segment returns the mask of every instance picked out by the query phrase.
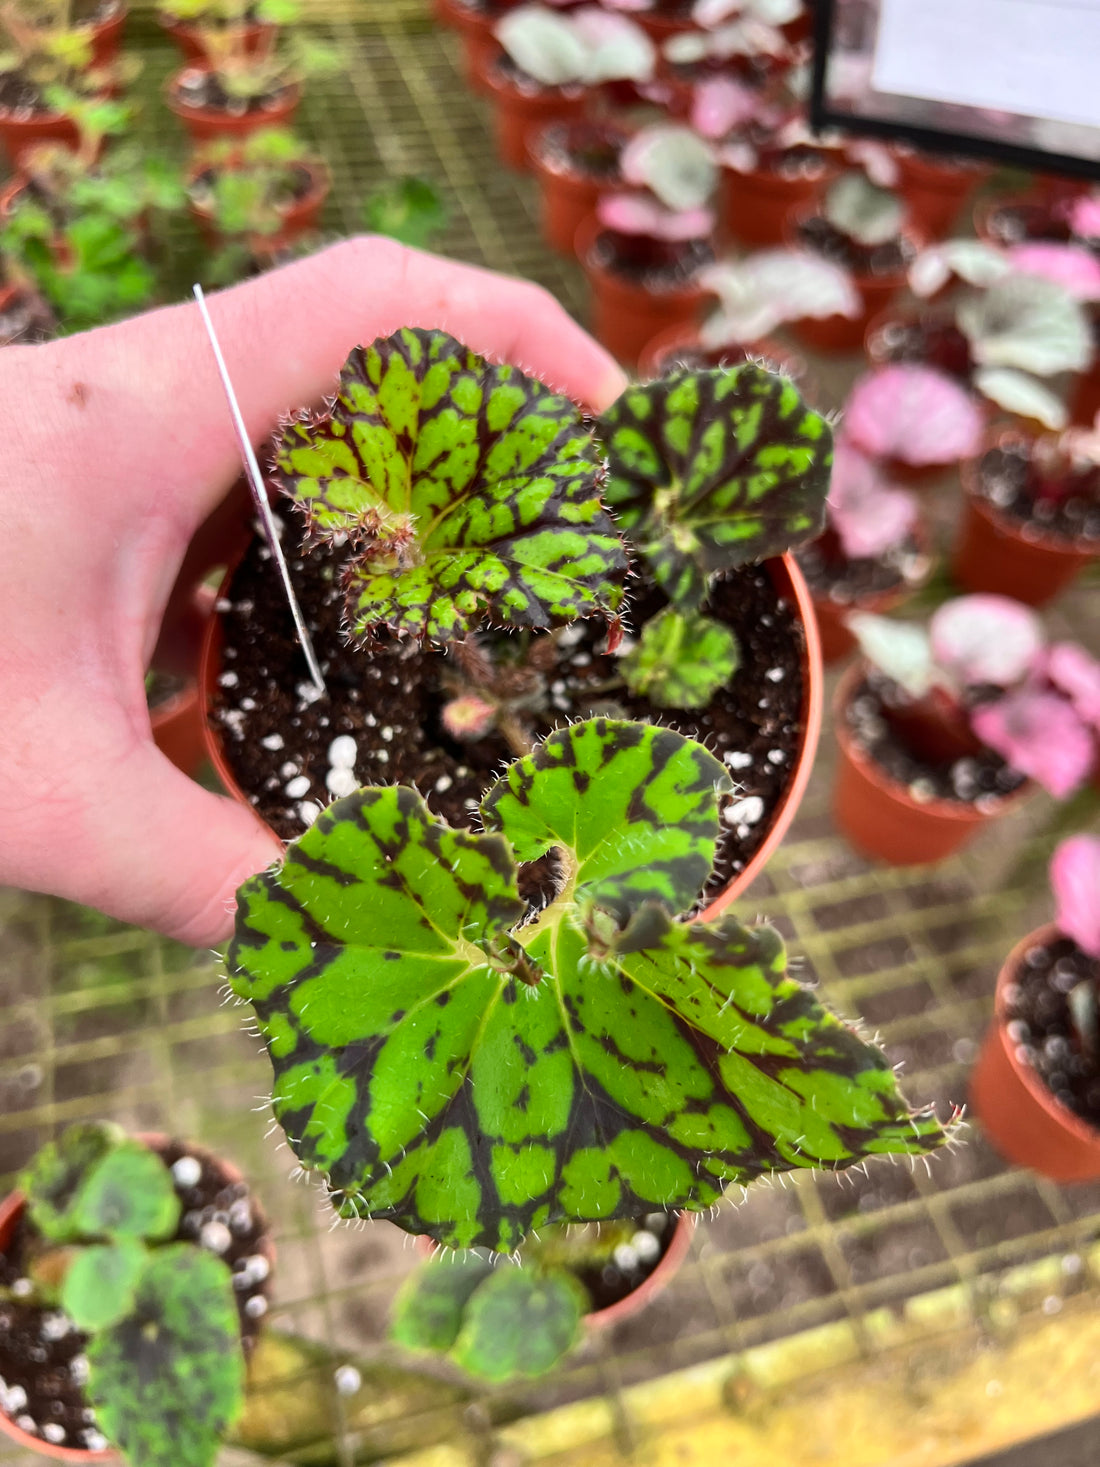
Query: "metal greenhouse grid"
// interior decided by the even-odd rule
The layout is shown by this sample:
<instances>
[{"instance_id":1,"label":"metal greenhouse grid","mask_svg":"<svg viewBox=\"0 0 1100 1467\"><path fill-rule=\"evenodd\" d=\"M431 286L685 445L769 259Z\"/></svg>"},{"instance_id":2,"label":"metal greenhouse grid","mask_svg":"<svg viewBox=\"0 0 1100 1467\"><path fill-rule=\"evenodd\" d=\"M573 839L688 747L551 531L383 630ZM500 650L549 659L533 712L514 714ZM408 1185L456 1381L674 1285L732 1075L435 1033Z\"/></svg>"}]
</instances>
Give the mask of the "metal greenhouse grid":
<instances>
[{"instance_id":1,"label":"metal greenhouse grid","mask_svg":"<svg viewBox=\"0 0 1100 1467\"><path fill-rule=\"evenodd\" d=\"M401 1410L388 1416L361 1393L341 1397L333 1382L337 1365L352 1359L367 1383L406 1363L385 1339L389 1302L417 1257L404 1235L388 1225L332 1229L318 1192L290 1181L291 1157L264 1131L269 1068L237 1007L223 1003L217 960L56 900L0 891L0 1187L43 1140L72 1120L109 1115L130 1127L194 1137L242 1165L264 1201L277 1229L277 1283L268 1324L319 1347L292 1357L288 1391L311 1391L320 1404L311 1446L296 1445L291 1422L265 1442L265 1456L290 1461L397 1460L402 1452L462 1434L485 1442L492 1427L574 1401L601 1400L623 1451L632 1443L632 1385L828 1326L840 1328L856 1353L872 1357L940 1301L946 1330L990 1326L1020 1308L1051 1319L1074 1301L1100 1306L1100 1184L1063 1188L1003 1165L973 1127L955 1150L914 1168L883 1163L863 1172L758 1187L740 1207L726 1206L697 1228L689 1261L665 1294L640 1316L596 1337L546 1383L487 1391L438 1376L402 1384ZM808 795L791 833L740 910L774 920L832 1003L878 1031L912 1101L936 1101L942 1114L966 1100L967 1075L988 1017L996 971L1012 944L1049 912L1044 871L1058 813L1043 796L984 836L969 854L931 870L880 870L856 857L835 833L828 810L833 750L827 733ZM535 278L580 314L585 302L580 272L540 244L534 186L495 163L485 109L459 77L455 40L435 29L421 4L378 2L310 10L349 60L349 75L312 85L300 121L331 162L336 184L326 224L350 233L371 184L398 173L423 174L443 186L454 213L441 249L460 258ZM146 54L146 126L177 151L182 146L156 93L173 60L148 11L133 18L131 43ZM1100 595L1095 577L1068 596L1049 619L1053 630L1100 647ZM3 1441L0 1462L34 1461ZM264 1460L253 1452L229 1447L226 1462ZM951 485L937 490L939 513L950 514Z\"/></svg>"}]
</instances>

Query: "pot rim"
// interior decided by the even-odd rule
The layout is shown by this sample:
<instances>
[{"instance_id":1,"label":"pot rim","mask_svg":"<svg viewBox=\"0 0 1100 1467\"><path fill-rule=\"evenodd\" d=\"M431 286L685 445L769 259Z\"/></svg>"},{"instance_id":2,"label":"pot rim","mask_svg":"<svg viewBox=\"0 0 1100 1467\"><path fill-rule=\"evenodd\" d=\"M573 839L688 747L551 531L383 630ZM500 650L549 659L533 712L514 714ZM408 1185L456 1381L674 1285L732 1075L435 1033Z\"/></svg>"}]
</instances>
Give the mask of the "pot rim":
<instances>
[{"instance_id":1,"label":"pot rim","mask_svg":"<svg viewBox=\"0 0 1100 1467\"><path fill-rule=\"evenodd\" d=\"M1100 1128L1094 1127L1055 1098L1032 1067L1022 1064L1017 1058L1015 1045L1010 1044L1006 1031L1005 993L1009 984L1013 981L1027 951L1035 945L1044 945L1054 939L1065 936L1052 920L1027 934L1011 949L998 974L995 991L993 1022L999 1031L999 1038L1013 1071L1031 1097L1050 1119L1058 1124L1078 1141L1100 1154Z\"/></svg>"},{"instance_id":2,"label":"pot rim","mask_svg":"<svg viewBox=\"0 0 1100 1467\"><path fill-rule=\"evenodd\" d=\"M907 283L911 260L894 273L876 274L848 269L847 272L858 289L861 285L900 291ZM810 204L792 208L787 215L784 227L785 243L792 248L813 248L800 242L798 232L799 226L811 217L822 217L819 204ZM914 247L914 260L925 247L927 242L923 230L911 220L905 219L895 239L908 239ZM813 321L833 320L833 316L802 318Z\"/></svg>"},{"instance_id":3,"label":"pot rim","mask_svg":"<svg viewBox=\"0 0 1100 1467\"><path fill-rule=\"evenodd\" d=\"M618 276L613 269L593 259L592 252L599 234L607 230L594 213L582 221L577 229L574 241L574 253L592 288L596 289L595 281L608 282L618 290L663 303L674 301L701 301L715 294L700 283L697 276L691 277L682 285L669 290L653 292L640 283ZM697 268L702 271L702 264Z\"/></svg>"},{"instance_id":4,"label":"pot rim","mask_svg":"<svg viewBox=\"0 0 1100 1467\"><path fill-rule=\"evenodd\" d=\"M694 920L709 921L720 915L754 880L782 841L797 813L809 782L820 737L824 704L824 673L820 637L809 589L791 552L763 561L781 597L793 600L796 619L802 627L803 639L799 660L803 687L802 710L802 738L789 783L776 806L769 832L743 868ZM222 619L215 602L226 599L245 547L232 555L208 617L202 642L198 676L205 751L227 792L250 812L266 830L270 830L236 780L224 756L222 740L211 715L222 644Z\"/></svg>"},{"instance_id":5,"label":"pot rim","mask_svg":"<svg viewBox=\"0 0 1100 1467\"><path fill-rule=\"evenodd\" d=\"M173 113L182 119L229 121L233 123L254 122L256 127L269 125L271 117L281 118L300 101L302 93L301 83L294 81L285 84L281 90L282 98L277 105L251 113L233 114L211 107L195 107L182 102L178 95L180 78L186 72L199 72L207 76L213 74L214 67L193 61L180 66L168 76L163 85L163 93L166 104Z\"/></svg>"},{"instance_id":6,"label":"pot rim","mask_svg":"<svg viewBox=\"0 0 1100 1467\"><path fill-rule=\"evenodd\" d=\"M1000 533L1028 548L1088 560L1100 558L1100 541L1090 550L1084 542L1050 534L1041 530L1037 533L1025 535L1021 527L1028 522L1006 515L980 492L978 467L987 452L1002 447L1007 442L1021 439L1033 444L1037 436L1024 428L1003 424L988 429L978 455L960 462L960 479L966 500L973 511L993 525Z\"/></svg>"},{"instance_id":7,"label":"pot rim","mask_svg":"<svg viewBox=\"0 0 1100 1467\"><path fill-rule=\"evenodd\" d=\"M555 127L586 126L593 130L599 130L605 135L621 138L624 143L633 135L634 130L608 116L561 118L548 120L527 143L527 153L533 169L541 179L583 187L590 187L601 191L616 186L616 180L596 178L571 167L568 162L564 168L551 168L543 158L540 148L545 133Z\"/></svg>"},{"instance_id":8,"label":"pot rim","mask_svg":"<svg viewBox=\"0 0 1100 1467\"><path fill-rule=\"evenodd\" d=\"M968 825L979 824L1014 808L1030 794L1034 786L1032 780L1026 780L1018 789L999 797L996 811L980 811L972 804L935 797L926 801L918 801L911 796L905 786L889 777L881 767L860 748L851 735L844 713L855 685L869 667L866 659L859 658L843 673L833 695L831 713L836 737L845 754L871 784L884 796L917 812L933 815L942 820Z\"/></svg>"}]
</instances>

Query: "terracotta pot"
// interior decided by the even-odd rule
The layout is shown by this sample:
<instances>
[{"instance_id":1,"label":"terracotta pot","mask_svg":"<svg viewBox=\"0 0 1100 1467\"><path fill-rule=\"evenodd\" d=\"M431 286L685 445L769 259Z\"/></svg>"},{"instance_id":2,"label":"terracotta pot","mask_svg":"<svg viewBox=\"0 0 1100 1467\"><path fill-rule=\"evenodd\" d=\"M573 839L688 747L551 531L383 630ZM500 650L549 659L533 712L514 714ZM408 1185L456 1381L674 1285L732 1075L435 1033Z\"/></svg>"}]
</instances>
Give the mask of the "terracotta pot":
<instances>
[{"instance_id":1,"label":"terracotta pot","mask_svg":"<svg viewBox=\"0 0 1100 1467\"><path fill-rule=\"evenodd\" d=\"M788 177L767 169L740 172L727 166L722 168L720 178L721 217L723 237L752 248L780 246L784 241L787 216L795 209L810 209L840 170L836 165L827 165L815 176Z\"/></svg>"},{"instance_id":2,"label":"terracotta pot","mask_svg":"<svg viewBox=\"0 0 1100 1467\"><path fill-rule=\"evenodd\" d=\"M974 231L983 242L1002 249L1006 242L990 228L992 217L1003 208L1020 205L1039 208L1049 213L1050 203L1038 192L1033 190L1025 193L995 196L983 199L976 204L973 214ZM1057 229L1051 235L1042 237L1055 239L1059 237Z\"/></svg>"},{"instance_id":3,"label":"terracotta pot","mask_svg":"<svg viewBox=\"0 0 1100 1467\"><path fill-rule=\"evenodd\" d=\"M507 166L524 171L531 168L530 150L541 130L550 123L575 119L583 116L588 100L588 89L583 87L541 87L533 91L523 91L499 66L492 64L484 72L488 92L495 104L494 130L498 157Z\"/></svg>"},{"instance_id":4,"label":"terracotta pot","mask_svg":"<svg viewBox=\"0 0 1100 1467\"><path fill-rule=\"evenodd\" d=\"M946 237L957 219L968 196L990 172L984 165L950 166L940 161L932 154L900 150L895 155L899 170L899 191L906 200L911 221L929 241L938 241Z\"/></svg>"},{"instance_id":5,"label":"terracotta pot","mask_svg":"<svg viewBox=\"0 0 1100 1467\"><path fill-rule=\"evenodd\" d=\"M0 1410L0 1430L25 1450L56 1460L73 1463L109 1462L118 1463L122 1460L113 1448L92 1450L55 1445L21 1429L10 1417ZM0 1201L0 1254L6 1249L12 1238L15 1228L25 1209L25 1197L16 1190ZM214 1162L230 1184L243 1179L242 1173L232 1164L203 1147L187 1143L188 1152ZM156 1151L171 1139L162 1133L139 1133L134 1137ZM273 1267L275 1260L275 1248L268 1228L261 1238L259 1249Z\"/></svg>"},{"instance_id":6,"label":"terracotta pot","mask_svg":"<svg viewBox=\"0 0 1100 1467\"><path fill-rule=\"evenodd\" d=\"M205 67L183 68L172 76L166 84L165 96L168 107L181 121L194 143L201 144L220 137L241 138L266 127L288 126L301 100L301 88L297 83L285 89L282 96L273 105L238 115L232 115L220 110L187 106L179 98L178 88L181 77L189 71L206 71Z\"/></svg>"},{"instance_id":7,"label":"terracotta pot","mask_svg":"<svg viewBox=\"0 0 1100 1467\"><path fill-rule=\"evenodd\" d=\"M492 65L504 52L494 34L494 28L501 18L501 11L489 12L477 9L456 0L444 0L450 15L449 23L459 34L463 51L463 70L467 84L473 90L484 95L491 95L487 74Z\"/></svg>"},{"instance_id":8,"label":"terracotta pot","mask_svg":"<svg viewBox=\"0 0 1100 1467\"><path fill-rule=\"evenodd\" d=\"M934 563L926 527L918 519L914 537L927 562L926 569L917 579L880 592L842 603L825 597L813 596L813 605L820 636L823 661L826 666L837 662L850 654L857 646L856 639L845 623L845 618L855 611L884 615L902 605L924 585L931 573Z\"/></svg>"},{"instance_id":9,"label":"terracotta pot","mask_svg":"<svg viewBox=\"0 0 1100 1467\"><path fill-rule=\"evenodd\" d=\"M44 142L59 143L75 151L79 144L79 135L76 125L67 115L59 113L41 113L26 119L18 119L0 109L0 143L16 171L20 168L23 155L30 149Z\"/></svg>"},{"instance_id":10,"label":"terracotta pot","mask_svg":"<svg viewBox=\"0 0 1100 1467\"><path fill-rule=\"evenodd\" d=\"M997 979L994 1017L971 1078L970 1099L989 1141L1009 1162L1027 1167L1058 1182L1100 1180L1100 1132L1053 1097L1034 1069L1018 1060L1015 1046L1006 1033L1006 990L1013 982L1026 953L1034 946L1046 944L1062 936L1052 923L1027 935L1010 953Z\"/></svg>"},{"instance_id":11,"label":"terracotta pot","mask_svg":"<svg viewBox=\"0 0 1100 1467\"><path fill-rule=\"evenodd\" d=\"M1092 366L1084 373L1077 374L1070 399L1070 417L1073 424L1091 428L1100 410L1100 351L1095 356ZM1094 306L1093 325L1094 341L1100 334L1096 322Z\"/></svg>"},{"instance_id":12,"label":"terracotta pot","mask_svg":"<svg viewBox=\"0 0 1100 1467\"><path fill-rule=\"evenodd\" d=\"M968 844L986 824L1017 805L1030 791L1028 784L1012 795L1006 796L995 811L984 812L965 802L936 799L918 803L905 787L893 780L853 742L844 712L867 667L859 661L843 677L834 696L832 711L839 753L832 809L837 826L855 848L863 854L895 866L918 865L943 860Z\"/></svg>"},{"instance_id":13,"label":"terracotta pot","mask_svg":"<svg viewBox=\"0 0 1100 1467\"><path fill-rule=\"evenodd\" d=\"M1097 550L1080 547L1062 537L1034 533L1033 526L1025 537L1023 524L1004 514L977 492L980 457L966 461L960 468L965 497L964 510L951 562L952 578L967 591L1007 595L1032 606L1043 606L1071 584L1087 565L1099 558ZM991 436L982 452L1025 436L1011 429L1001 429Z\"/></svg>"},{"instance_id":14,"label":"terracotta pot","mask_svg":"<svg viewBox=\"0 0 1100 1467\"><path fill-rule=\"evenodd\" d=\"M301 166L309 172L311 181L308 191L280 212L282 226L274 235L249 235L249 248L257 255L276 253L288 247L316 227L325 202L331 190L331 176L326 165L321 160L303 162ZM227 238L217 228L211 211L191 201L188 208L207 241L216 246ZM196 164L191 170L189 182L194 182L208 169Z\"/></svg>"},{"instance_id":15,"label":"terracotta pot","mask_svg":"<svg viewBox=\"0 0 1100 1467\"><path fill-rule=\"evenodd\" d=\"M765 562L779 595L791 601L805 634L800 666L803 690L802 742L786 792L779 803L767 835L744 868L702 913L702 921L714 918L747 889L778 847L798 810L810 778L821 729L824 685L820 642L809 589L792 555L788 554ZM221 616L213 609L205 627L198 678L206 753L227 793L264 823L233 775L223 750L221 731L212 718L222 661L223 629ZM230 556L229 569L218 591L218 601L229 597L239 557Z\"/></svg>"},{"instance_id":16,"label":"terracotta pot","mask_svg":"<svg viewBox=\"0 0 1100 1467\"><path fill-rule=\"evenodd\" d=\"M205 759L205 748L202 713L197 682L189 682L184 689L149 712L154 741L159 750L184 774L192 777Z\"/></svg>"},{"instance_id":17,"label":"terracotta pot","mask_svg":"<svg viewBox=\"0 0 1100 1467\"><path fill-rule=\"evenodd\" d=\"M204 45L201 27L172 19L168 14L161 12L156 15L158 23L176 45L185 61L201 65L207 64L209 58ZM263 54L269 47L279 28L272 24L251 23L244 25L241 43L245 55Z\"/></svg>"},{"instance_id":18,"label":"terracotta pot","mask_svg":"<svg viewBox=\"0 0 1100 1467\"><path fill-rule=\"evenodd\" d=\"M595 257L595 245L600 229L597 219L591 218L579 228L576 241L576 252L587 277L592 294L590 326L593 334L623 365L634 367L649 342L660 333L676 328L694 327L709 293L693 280L671 291L651 292L630 278L619 275Z\"/></svg>"},{"instance_id":19,"label":"terracotta pot","mask_svg":"<svg viewBox=\"0 0 1100 1467\"><path fill-rule=\"evenodd\" d=\"M123 7L116 16L91 27L91 55L90 68L98 68L111 64L117 57L119 53L128 13L127 7Z\"/></svg>"},{"instance_id":20,"label":"terracotta pot","mask_svg":"<svg viewBox=\"0 0 1100 1467\"><path fill-rule=\"evenodd\" d=\"M547 160L544 139L545 129L540 128L529 146L530 165L539 182L541 202L541 224L543 237L550 247L566 255L573 256L575 241L580 227L594 216L599 195L614 186L615 180L584 173L557 158L551 163ZM586 124L606 134L610 142L625 142L629 135L627 130L613 123L600 121Z\"/></svg>"},{"instance_id":21,"label":"terracotta pot","mask_svg":"<svg viewBox=\"0 0 1100 1467\"><path fill-rule=\"evenodd\" d=\"M620 1301L605 1308L591 1311L582 1317L587 1332L598 1331L617 1324L638 1314L660 1293L665 1289L681 1266L689 1251L696 1224L697 1214L692 1212L680 1212L669 1244L656 1267L639 1285ZM417 1250L426 1258L432 1257L439 1249L434 1240L423 1235L417 1235L415 1241Z\"/></svg>"},{"instance_id":22,"label":"terracotta pot","mask_svg":"<svg viewBox=\"0 0 1100 1467\"><path fill-rule=\"evenodd\" d=\"M689 4L680 15L668 15L646 10L630 11L630 19L640 26L660 50L664 42L678 35L698 31L700 27L693 20Z\"/></svg>"},{"instance_id":23,"label":"terracotta pot","mask_svg":"<svg viewBox=\"0 0 1100 1467\"><path fill-rule=\"evenodd\" d=\"M855 318L834 315L822 318L803 318L790 324L790 330L799 340L812 349L825 354L855 352L861 348L870 320L888 306L896 294L906 285L907 267L889 275L853 275L853 281L862 302L862 312ZM800 238L799 227L810 215L811 211L799 210L789 215L785 236L787 244L793 248L805 248ZM901 233L913 244L914 255L923 247L924 240L917 231L907 226Z\"/></svg>"}]
</instances>

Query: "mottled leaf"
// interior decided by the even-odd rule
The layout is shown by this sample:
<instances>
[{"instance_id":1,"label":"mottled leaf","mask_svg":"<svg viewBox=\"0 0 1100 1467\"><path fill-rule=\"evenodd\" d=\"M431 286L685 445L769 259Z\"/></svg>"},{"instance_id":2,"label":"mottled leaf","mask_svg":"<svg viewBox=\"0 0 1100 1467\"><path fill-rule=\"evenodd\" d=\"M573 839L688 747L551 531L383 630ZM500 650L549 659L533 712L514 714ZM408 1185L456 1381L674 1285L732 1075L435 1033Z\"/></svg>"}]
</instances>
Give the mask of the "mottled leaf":
<instances>
[{"instance_id":1,"label":"mottled leaf","mask_svg":"<svg viewBox=\"0 0 1100 1467\"><path fill-rule=\"evenodd\" d=\"M605 413L598 428L610 455L609 503L671 601L682 610L698 609L704 599L710 573L757 561L807 542L822 531L832 455L832 431L824 418L807 407L791 381L749 362L732 368L670 374L643 386L630 386Z\"/></svg>"},{"instance_id":2,"label":"mottled leaf","mask_svg":"<svg viewBox=\"0 0 1100 1467\"><path fill-rule=\"evenodd\" d=\"M60 1297L61 1306L80 1330L90 1333L115 1325L134 1308L137 1283L148 1255L141 1243L131 1238L124 1238L113 1244L87 1246L77 1250L65 1274Z\"/></svg>"},{"instance_id":3,"label":"mottled leaf","mask_svg":"<svg viewBox=\"0 0 1100 1467\"><path fill-rule=\"evenodd\" d=\"M579 1341L582 1317L591 1304L585 1290L574 1276L563 1269L546 1272L502 1264L475 1290L464 1312L461 1330L450 1354L455 1363L472 1375L495 1384L519 1378L536 1378L550 1371Z\"/></svg>"},{"instance_id":4,"label":"mottled leaf","mask_svg":"<svg viewBox=\"0 0 1100 1467\"><path fill-rule=\"evenodd\" d=\"M79 1234L89 1237L129 1237L155 1240L169 1237L176 1229L180 1213L180 1200L173 1187L171 1176L160 1157L139 1142L126 1139L92 1168L78 1198L75 1214Z\"/></svg>"},{"instance_id":5,"label":"mottled leaf","mask_svg":"<svg viewBox=\"0 0 1100 1467\"><path fill-rule=\"evenodd\" d=\"M229 1270L221 1260L193 1245L180 1243L150 1252L138 1281L133 1311L116 1325L93 1336L87 1347L89 1374L87 1390L103 1433L124 1452L130 1467L212 1467L222 1436L243 1405L244 1363L239 1334L239 1322Z\"/></svg>"},{"instance_id":6,"label":"mottled leaf","mask_svg":"<svg viewBox=\"0 0 1100 1467\"><path fill-rule=\"evenodd\" d=\"M721 623L699 613L680 613L670 606L647 622L636 645L621 661L622 674L631 690L660 707L694 709L705 707L718 690L730 681L740 662L739 644L733 632Z\"/></svg>"},{"instance_id":7,"label":"mottled leaf","mask_svg":"<svg viewBox=\"0 0 1100 1467\"><path fill-rule=\"evenodd\" d=\"M57 1140L42 1146L19 1179L19 1188L27 1197L30 1216L37 1229L48 1239L61 1242L78 1240L80 1232L76 1219L76 1208L81 1190L94 1167L124 1139L124 1132L112 1123L94 1122L71 1125Z\"/></svg>"},{"instance_id":8,"label":"mottled leaf","mask_svg":"<svg viewBox=\"0 0 1100 1467\"><path fill-rule=\"evenodd\" d=\"M728 1184L799 1166L843 1167L877 1151L924 1152L944 1139L932 1114L909 1115L887 1063L786 974L782 943L770 928L749 931L730 918L709 926L676 923L668 903L646 899L652 890L685 892L695 885L660 839L660 828L681 819L704 841L700 782L709 784L708 832L717 818L717 793L705 750L668 730L598 720L558 732L550 755L522 760L485 802L499 836L456 832L432 817L414 791L369 789L334 804L288 852L285 866L242 886L229 965L233 990L253 1003L274 1064L274 1110L303 1165L325 1173L343 1215L384 1217L455 1247L515 1248L527 1232L551 1222L609 1219L664 1208L700 1209L714 1203ZM565 858L566 886L534 920L521 925L510 841L518 854L537 853L555 842ZM591 917L595 899L607 918L594 941ZM648 769L637 770L638 748L651 752ZM588 806L605 811L603 838Z\"/></svg>"},{"instance_id":9,"label":"mottled leaf","mask_svg":"<svg viewBox=\"0 0 1100 1467\"><path fill-rule=\"evenodd\" d=\"M313 536L348 536L351 543L346 566L348 621L357 635L382 624L441 641L459 638L484 619L506 626L545 627L597 612L612 618L623 597L624 548L600 500L600 458L578 407L512 366L495 366L443 332L406 328L349 356L331 412L318 420L287 425L276 460L282 487L303 509Z\"/></svg>"},{"instance_id":10,"label":"mottled leaf","mask_svg":"<svg viewBox=\"0 0 1100 1467\"><path fill-rule=\"evenodd\" d=\"M484 1257L471 1254L462 1257L453 1255L430 1260L406 1279L395 1300L391 1336L398 1343L410 1349L446 1353L454 1345L462 1325L464 1309L472 1294L491 1273L493 1265Z\"/></svg>"}]
</instances>

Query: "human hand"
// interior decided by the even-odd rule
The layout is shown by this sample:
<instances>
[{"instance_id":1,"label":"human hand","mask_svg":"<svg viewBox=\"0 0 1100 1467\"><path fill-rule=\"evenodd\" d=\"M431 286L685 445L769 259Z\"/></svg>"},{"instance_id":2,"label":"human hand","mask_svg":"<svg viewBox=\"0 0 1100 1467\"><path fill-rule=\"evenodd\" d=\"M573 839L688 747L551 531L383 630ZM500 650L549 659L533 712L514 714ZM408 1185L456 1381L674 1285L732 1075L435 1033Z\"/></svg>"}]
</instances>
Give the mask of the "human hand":
<instances>
[{"instance_id":1,"label":"human hand","mask_svg":"<svg viewBox=\"0 0 1100 1467\"><path fill-rule=\"evenodd\" d=\"M195 620L186 595L172 594L187 552L187 593L202 562L216 564L208 520L240 473L239 451L198 308L190 302L50 344L0 349L0 514L0 619L5 639L0 661L0 882L60 895L196 945L220 943L231 931L235 890L244 879L279 858L282 848L248 810L197 785L173 767L153 744L143 678L153 656L194 664ZM331 390L349 349L406 325L443 328L494 359L514 362L596 411L607 405L625 385L621 371L545 292L525 283L413 251L380 238L355 238L208 300L251 440L262 444L285 411L315 402Z\"/></svg>"}]
</instances>

